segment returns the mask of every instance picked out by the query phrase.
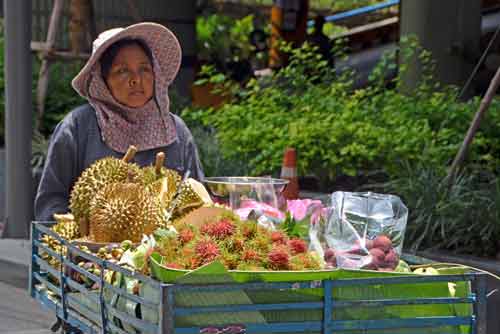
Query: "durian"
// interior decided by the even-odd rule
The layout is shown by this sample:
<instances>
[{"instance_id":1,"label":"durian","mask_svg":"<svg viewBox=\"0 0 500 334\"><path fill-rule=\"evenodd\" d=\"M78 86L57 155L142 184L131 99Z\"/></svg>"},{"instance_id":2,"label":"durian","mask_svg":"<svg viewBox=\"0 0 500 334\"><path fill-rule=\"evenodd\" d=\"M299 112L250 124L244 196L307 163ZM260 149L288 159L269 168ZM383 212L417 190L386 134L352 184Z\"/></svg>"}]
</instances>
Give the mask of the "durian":
<instances>
[{"instance_id":1,"label":"durian","mask_svg":"<svg viewBox=\"0 0 500 334\"><path fill-rule=\"evenodd\" d=\"M163 166L165 158L165 154L161 152L157 154L156 159L155 166L143 168L142 173L142 182L151 194L158 197L163 207L166 208L174 196L181 181L181 176L176 170L168 169Z\"/></svg>"},{"instance_id":2,"label":"durian","mask_svg":"<svg viewBox=\"0 0 500 334\"><path fill-rule=\"evenodd\" d=\"M104 186L94 197L91 201L89 225L90 239L96 242L120 242L124 240L130 240L133 242L140 242L143 234L150 234L158 228L166 226L166 221L158 199L150 194L140 183L113 183Z\"/></svg>"},{"instance_id":3,"label":"durian","mask_svg":"<svg viewBox=\"0 0 500 334\"><path fill-rule=\"evenodd\" d=\"M199 182L191 178L187 178L186 180L181 183L179 192L175 199L171 202L167 211L172 213L172 217L181 217L193 210L197 208L201 207L205 205L213 205L211 198L205 187Z\"/></svg>"},{"instance_id":4,"label":"durian","mask_svg":"<svg viewBox=\"0 0 500 334\"><path fill-rule=\"evenodd\" d=\"M128 180L131 174L139 176L141 171L138 165L129 162L135 154L136 148L131 146L123 159L111 158L105 158L96 162L84 171L75 184L71 192L70 199L70 203L69 207L77 222L88 222L90 211L90 201L101 188L108 184L116 182L124 182Z\"/></svg>"}]
</instances>

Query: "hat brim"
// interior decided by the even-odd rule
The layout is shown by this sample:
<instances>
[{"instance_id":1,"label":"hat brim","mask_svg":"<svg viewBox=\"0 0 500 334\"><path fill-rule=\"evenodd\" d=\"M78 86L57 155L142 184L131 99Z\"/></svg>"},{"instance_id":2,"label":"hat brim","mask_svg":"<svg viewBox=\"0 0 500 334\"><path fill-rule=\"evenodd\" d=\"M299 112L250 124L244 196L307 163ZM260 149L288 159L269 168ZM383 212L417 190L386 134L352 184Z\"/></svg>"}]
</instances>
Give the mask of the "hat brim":
<instances>
[{"instance_id":1,"label":"hat brim","mask_svg":"<svg viewBox=\"0 0 500 334\"><path fill-rule=\"evenodd\" d=\"M83 97L89 98L89 86L92 73L94 67L108 47L117 41L124 38L141 39L150 49L154 58L158 63L163 76L169 86L175 78L179 70L181 64L182 54L180 45L174 34L168 29L160 24L148 22L143 22L129 26L118 32L106 40L94 50L91 56L85 65L72 81L73 88Z\"/></svg>"}]
</instances>

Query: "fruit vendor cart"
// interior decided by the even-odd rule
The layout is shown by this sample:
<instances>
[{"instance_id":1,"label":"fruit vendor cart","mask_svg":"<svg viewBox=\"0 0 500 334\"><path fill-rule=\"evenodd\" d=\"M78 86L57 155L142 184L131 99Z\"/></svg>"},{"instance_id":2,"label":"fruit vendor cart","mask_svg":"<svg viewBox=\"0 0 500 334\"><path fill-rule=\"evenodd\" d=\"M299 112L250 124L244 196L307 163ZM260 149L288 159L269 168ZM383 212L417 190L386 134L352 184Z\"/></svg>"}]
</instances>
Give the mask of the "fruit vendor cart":
<instances>
[{"instance_id":1,"label":"fruit vendor cart","mask_svg":"<svg viewBox=\"0 0 500 334\"><path fill-rule=\"evenodd\" d=\"M59 235L51 227L53 223L34 222L32 226L32 257L30 271L30 294L60 319L66 332L83 333L174 333L182 334L199 333L366 333L370 334L387 333L458 333L486 333L486 275L458 266L434 266L440 275L417 275L413 273L398 273L340 269L296 272L261 272L227 271L217 261L188 273L165 268L159 258L151 257L151 277L128 269L84 251ZM59 252L49 247L42 241L48 237L60 245ZM77 264L82 259L93 264L91 270Z\"/></svg>"}]
</instances>

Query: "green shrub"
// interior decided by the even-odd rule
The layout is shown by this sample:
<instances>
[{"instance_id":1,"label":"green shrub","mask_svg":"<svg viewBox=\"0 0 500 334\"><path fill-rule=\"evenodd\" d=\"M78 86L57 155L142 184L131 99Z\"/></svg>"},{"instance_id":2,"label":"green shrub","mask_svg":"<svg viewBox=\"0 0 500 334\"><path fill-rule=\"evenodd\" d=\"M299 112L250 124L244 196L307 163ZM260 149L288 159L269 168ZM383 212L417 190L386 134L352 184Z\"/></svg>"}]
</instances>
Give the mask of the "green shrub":
<instances>
[{"instance_id":1,"label":"green shrub","mask_svg":"<svg viewBox=\"0 0 500 334\"><path fill-rule=\"evenodd\" d=\"M398 194L409 209L408 223L405 238L405 248L412 252L427 249L448 249L456 252L472 254L482 256L494 256L498 250L498 241L500 237L500 181L496 176L488 172L480 172L469 169L460 175L451 183L445 178L445 174L422 164L417 165L405 164L402 169L401 176L383 185L383 191Z\"/></svg>"},{"instance_id":2,"label":"green shrub","mask_svg":"<svg viewBox=\"0 0 500 334\"><path fill-rule=\"evenodd\" d=\"M291 60L290 65L266 78L249 82L243 89L235 88L220 74L213 76L212 80L225 85L226 89L233 87L233 101L218 109L194 110L186 109L181 115L192 124L200 123L215 129L215 135L224 159L231 161L246 161L252 174L278 174L281 166L283 151L288 145L298 150L298 170L301 175L313 174L319 177L324 185L331 184L337 176L346 175L358 176L376 170L381 170L392 178L401 174L401 161L407 161L412 164L421 162L438 169L444 169L456 153L479 102L477 98L465 103L456 101L457 89L446 87L437 87L429 78L430 72L426 71L416 91L409 94L402 94L402 74L388 84L396 89L388 89L383 70L395 67L395 54L389 54L377 67L370 78L372 85L366 88L353 90L352 83L355 74L348 71L339 75L330 69L310 47L306 46L298 50L291 50ZM469 160L493 169L500 165L500 148L495 136L500 130L500 103L496 100L473 145ZM432 64L429 54L419 49L411 39L403 42L400 52L404 57L418 56L424 65L431 70Z\"/></svg>"}]
</instances>

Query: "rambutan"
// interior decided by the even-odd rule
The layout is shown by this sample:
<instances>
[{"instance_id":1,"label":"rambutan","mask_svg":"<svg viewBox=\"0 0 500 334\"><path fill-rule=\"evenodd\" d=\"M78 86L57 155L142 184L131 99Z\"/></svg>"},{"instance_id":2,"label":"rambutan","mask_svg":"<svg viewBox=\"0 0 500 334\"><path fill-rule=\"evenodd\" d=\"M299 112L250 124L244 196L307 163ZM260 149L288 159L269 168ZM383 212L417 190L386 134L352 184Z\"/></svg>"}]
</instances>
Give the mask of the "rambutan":
<instances>
[{"instance_id":1,"label":"rambutan","mask_svg":"<svg viewBox=\"0 0 500 334\"><path fill-rule=\"evenodd\" d=\"M243 221L238 224L239 233L246 239L249 240L254 238L257 232L257 226L256 222L252 221Z\"/></svg>"},{"instance_id":2,"label":"rambutan","mask_svg":"<svg viewBox=\"0 0 500 334\"><path fill-rule=\"evenodd\" d=\"M285 270L289 268L289 255L287 251L286 247L280 246L274 246L268 255L268 264L270 269L281 270L285 269Z\"/></svg>"},{"instance_id":3,"label":"rambutan","mask_svg":"<svg viewBox=\"0 0 500 334\"><path fill-rule=\"evenodd\" d=\"M196 257L201 261L201 264L206 264L211 262L218 258L220 254L220 250L216 243L209 239L202 239L197 242L195 248Z\"/></svg>"},{"instance_id":4,"label":"rambutan","mask_svg":"<svg viewBox=\"0 0 500 334\"><path fill-rule=\"evenodd\" d=\"M233 252L223 251L221 255L221 258L222 262L227 269L232 270L236 268L240 262L239 254L231 253Z\"/></svg>"},{"instance_id":5,"label":"rambutan","mask_svg":"<svg viewBox=\"0 0 500 334\"><path fill-rule=\"evenodd\" d=\"M249 262L256 262L261 260L262 258L260 254L254 250L252 249L247 249L243 251L241 259L244 261Z\"/></svg>"},{"instance_id":6,"label":"rambutan","mask_svg":"<svg viewBox=\"0 0 500 334\"><path fill-rule=\"evenodd\" d=\"M216 222L206 224L201 227L201 233L208 235L219 240L222 240L227 238L234 234L236 228L234 224L229 218L224 218Z\"/></svg>"},{"instance_id":7,"label":"rambutan","mask_svg":"<svg viewBox=\"0 0 500 334\"><path fill-rule=\"evenodd\" d=\"M271 234L271 239L273 244L281 244L285 245L287 242L287 238L285 234L283 232L279 231L273 231Z\"/></svg>"},{"instance_id":8,"label":"rambutan","mask_svg":"<svg viewBox=\"0 0 500 334\"><path fill-rule=\"evenodd\" d=\"M304 253L300 253L290 258L290 263L289 268L292 270L313 270L320 269L320 264L317 258L312 255L313 254Z\"/></svg>"},{"instance_id":9,"label":"rambutan","mask_svg":"<svg viewBox=\"0 0 500 334\"><path fill-rule=\"evenodd\" d=\"M301 239L297 238L295 238L288 241L288 247L291 251L291 253L295 255L296 254L305 253L307 250L307 245L305 241Z\"/></svg>"},{"instance_id":10,"label":"rambutan","mask_svg":"<svg viewBox=\"0 0 500 334\"><path fill-rule=\"evenodd\" d=\"M186 227L179 231L178 238L183 244L186 244L193 240L195 236L194 232L190 229L190 228Z\"/></svg>"}]
</instances>

